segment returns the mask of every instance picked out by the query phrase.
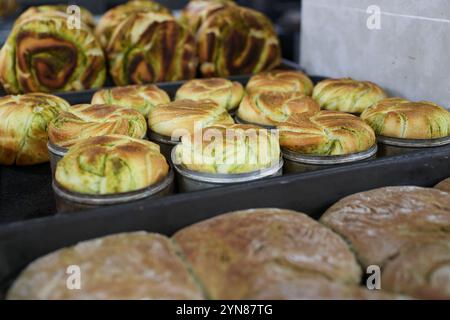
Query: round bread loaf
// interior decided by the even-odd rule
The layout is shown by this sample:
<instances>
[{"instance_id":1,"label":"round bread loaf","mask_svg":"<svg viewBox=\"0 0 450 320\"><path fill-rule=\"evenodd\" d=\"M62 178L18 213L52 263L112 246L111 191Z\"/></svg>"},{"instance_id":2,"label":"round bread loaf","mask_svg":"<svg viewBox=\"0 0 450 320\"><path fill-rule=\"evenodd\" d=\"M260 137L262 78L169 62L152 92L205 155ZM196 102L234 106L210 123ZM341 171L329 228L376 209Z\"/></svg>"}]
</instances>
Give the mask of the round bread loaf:
<instances>
[{"instance_id":1,"label":"round bread loaf","mask_svg":"<svg viewBox=\"0 0 450 320\"><path fill-rule=\"evenodd\" d=\"M60 112L67 110L70 106L66 101L58 97L52 95L41 93L35 93L18 96L8 96L0 97L0 164L7 165L29 165L47 162L49 159L47 148L47 142L48 138L47 129L49 122L56 118Z\"/></svg>"},{"instance_id":2,"label":"round bread loaf","mask_svg":"<svg viewBox=\"0 0 450 320\"><path fill-rule=\"evenodd\" d=\"M76 33L68 23L69 15L54 11L36 14L15 25L0 53L0 81L7 92L14 94L32 92L46 92L79 90L102 87L106 77L105 61L103 52L91 29L86 24L82 23Z\"/></svg>"},{"instance_id":3,"label":"round bread loaf","mask_svg":"<svg viewBox=\"0 0 450 320\"><path fill-rule=\"evenodd\" d=\"M19 24L23 21L27 19L32 18L37 15L43 13L52 13L56 12L71 15L78 12L73 11L71 6L66 4L59 4L57 5L43 5L29 8L24 12L20 15L18 19L16 19L15 24ZM87 25L93 30L96 25L95 19L91 12L85 8L77 5L80 11L80 18L81 22Z\"/></svg>"},{"instance_id":4,"label":"round bread loaf","mask_svg":"<svg viewBox=\"0 0 450 320\"><path fill-rule=\"evenodd\" d=\"M109 59L111 76L116 84L121 86L129 84L142 84L156 82L184 80L195 77L197 67L196 48L194 37L187 29L178 24L173 15L162 13L133 13L115 29L106 51Z\"/></svg>"},{"instance_id":5,"label":"round bread loaf","mask_svg":"<svg viewBox=\"0 0 450 320\"><path fill-rule=\"evenodd\" d=\"M389 261L383 269L382 278L382 288L396 292L410 295L422 299L450 299L450 233L445 241L413 246L411 248L403 249L400 254Z\"/></svg>"},{"instance_id":6,"label":"round bread loaf","mask_svg":"<svg viewBox=\"0 0 450 320\"><path fill-rule=\"evenodd\" d=\"M442 191L444 191L450 193L450 178L448 178L437 185L434 187Z\"/></svg>"},{"instance_id":7,"label":"round bread loaf","mask_svg":"<svg viewBox=\"0 0 450 320\"><path fill-rule=\"evenodd\" d=\"M321 108L328 110L355 113L361 113L366 109L381 100L387 98L386 93L377 85L371 82L358 81L348 78L343 79L329 79L319 82L315 87L313 91L313 98L320 104Z\"/></svg>"},{"instance_id":8,"label":"round bread loaf","mask_svg":"<svg viewBox=\"0 0 450 320\"><path fill-rule=\"evenodd\" d=\"M124 193L143 189L161 181L168 175L169 167L164 157L160 152L159 146L149 141L136 139L121 135L106 135L85 139L72 146L62 160L58 162L54 179L64 188L69 191L83 194L100 195Z\"/></svg>"},{"instance_id":9,"label":"round bread loaf","mask_svg":"<svg viewBox=\"0 0 450 320\"><path fill-rule=\"evenodd\" d=\"M178 138L186 134L193 134L196 130L219 124L227 125L235 123L226 110L211 100L202 100L198 101L188 100L178 100L167 104L162 104L157 106L150 111L148 120L149 128L156 133L168 137L172 137L176 135Z\"/></svg>"},{"instance_id":10,"label":"round bread loaf","mask_svg":"<svg viewBox=\"0 0 450 320\"><path fill-rule=\"evenodd\" d=\"M166 92L153 85L131 85L133 86L118 87L107 89L103 89L95 93L92 99L92 104L104 104L115 105L134 109L140 112L143 116L147 117L151 109L160 104L165 104L170 102L170 98Z\"/></svg>"},{"instance_id":11,"label":"round bread loaf","mask_svg":"<svg viewBox=\"0 0 450 320\"><path fill-rule=\"evenodd\" d=\"M317 274L341 283L358 284L360 280L361 270L355 258L343 240L336 234L305 215L297 212L277 209L257 209L231 213L201 222L177 232L173 238L177 243L186 259L192 267L193 272L203 284L206 291L212 299L241 299L258 293L253 290L258 283L264 282L263 290L277 280L271 276L272 272L268 272L265 276L263 270L275 270L300 278L305 274Z\"/></svg>"},{"instance_id":12,"label":"round bread loaf","mask_svg":"<svg viewBox=\"0 0 450 320\"><path fill-rule=\"evenodd\" d=\"M281 61L281 53L279 41L271 21L264 14L248 8L237 6L227 6L204 21L197 33L198 49L201 73L206 77L216 76L225 77L232 75L257 73L265 70L269 70L279 65Z\"/></svg>"},{"instance_id":13,"label":"round bread loaf","mask_svg":"<svg viewBox=\"0 0 450 320\"><path fill-rule=\"evenodd\" d=\"M150 0L142 0L138 1L137 0L133 1L130 1L124 4L114 7L106 12L101 18L95 30L95 34L104 48L107 47L116 28L125 20L132 14L142 12L140 13L152 12L170 14L170 10L158 3Z\"/></svg>"},{"instance_id":14,"label":"round bread loaf","mask_svg":"<svg viewBox=\"0 0 450 320\"><path fill-rule=\"evenodd\" d=\"M48 128L49 140L55 145L66 148L71 146L79 141L89 137L113 134L127 135L134 138L143 138L146 133L147 127L145 118L137 111L132 109L111 105L95 105L84 104L73 106L68 110L63 112L50 123Z\"/></svg>"},{"instance_id":15,"label":"round bread loaf","mask_svg":"<svg viewBox=\"0 0 450 320\"><path fill-rule=\"evenodd\" d=\"M246 91L249 93L264 92L281 92L285 93L294 92L301 93L307 96L311 96L314 86L312 80L307 75L300 71L286 70L278 70L274 70L260 73L251 77L246 87Z\"/></svg>"},{"instance_id":16,"label":"round bread loaf","mask_svg":"<svg viewBox=\"0 0 450 320\"><path fill-rule=\"evenodd\" d=\"M356 194L343 199L331 207L321 218L321 222L330 227L348 241L364 266L375 265L382 266L391 259L397 256L408 246L439 241L448 241L450 237L450 194L434 189L415 187L386 187Z\"/></svg>"},{"instance_id":17,"label":"round bread loaf","mask_svg":"<svg viewBox=\"0 0 450 320\"><path fill-rule=\"evenodd\" d=\"M237 116L244 121L261 125L273 126L286 121L292 114L303 114L312 115L320 111L320 106L312 98L305 96L301 93L295 92L286 93L270 92L262 92L260 93L252 93L245 96L241 103L237 112Z\"/></svg>"},{"instance_id":18,"label":"round bread loaf","mask_svg":"<svg viewBox=\"0 0 450 320\"><path fill-rule=\"evenodd\" d=\"M191 32L195 34L198 30L204 21L212 15L217 13L224 8L229 5L236 5L232 0L192 0L182 9L179 21L188 28Z\"/></svg>"},{"instance_id":19,"label":"round bread loaf","mask_svg":"<svg viewBox=\"0 0 450 320\"><path fill-rule=\"evenodd\" d=\"M18 7L17 1L15 0L4 0L0 1L0 17L6 17L14 13L15 9L16 11Z\"/></svg>"},{"instance_id":20,"label":"round bread loaf","mask_svg":"<svg viewBox=\"0 0 450 320\"><path fill-rule=\"evenodd\" d=\"M268 268L264 272L264 276L259 275L251 291L244 299L247 300L382 300L407 299L407 297L397 295L381 290L371 290L355 285L350 285L336 282L314 273L303 273L300 277L294 272L289 273L285 268L279 267L277 268Z\"/></svg>"},{"instance_id":21,"label":"round bread loaf","mask_svg":"<svg viewBox=\"0 0 450 320\"><path fill-rule=\"evenodd\" d=\"M265 129L248 125L240 125L214 126L206 128L201 132L199 132L201 140L197 141L195 135L183 136L181 144L177 145L176 150L176 162L181 164L188 169L193 171L206 173L221 174L236 174L247 173L268 168L279 163L280 159L280 148L277 133Z\"/></svg>"},{"instance_id":22,"label":"round bread loaf","mask_svg":"<svg viewBox=\"0 0 450 320\"><path fill-rule=\"evenodd\" d=\"M363 121L358 117L347 113L330 111L321 111L312 116L307 116L299 114L293 115L285 122L278 126L280 137L280 144L282 148L301 154L324 155L346 155L365 151L376 145L376 139L373 130Z\"/></svg>"},{"instance_id":23,"label":"round bread loaf","mask_svg":"<svg viewBox=\"0 0 450 320\"><path fill-rule=\"evenodd\" d=\"M392 98L382 100L366 110L361 116L375 131L379 135L397 138L412 139L432 139L446 137L450 135L450 112L442 107L430 102L412 102L408 100L399 98Z\"/></svg>"},{"instance_id":24,"label":"round bread loaf","mask_svg":"<svg viewBox=\"0 0 450 320\"><path fill-rule=\"evenodd\" d=\"M97 299L101 300L144 299L203 299L203 295L201 290L178 255L177 251L169 239L161 235L142 232L134 232L113 235L82 242L74 246L58 250L34 261L24 270L8 292L7 299L56 300L66 299L79 300L86 300ZM80 289L70 289L78 284L75 279L78 271L80 276Z\"/></svg>"},{"instance_id":25,"label":"round bread loaf","mask_svg":"<svg viewBox=\"0 0 450 320\"><path fill-rule=\"evenodd\" d=\"M199 100L210 99L217 103L222 107L229 111L237 108L244 95L244 87L238 82L220 78L209 78L207 79L196 79L188 81L180 87L176 93L176 100L187 99L198 101Z\"/></svg>"}]
</instances>

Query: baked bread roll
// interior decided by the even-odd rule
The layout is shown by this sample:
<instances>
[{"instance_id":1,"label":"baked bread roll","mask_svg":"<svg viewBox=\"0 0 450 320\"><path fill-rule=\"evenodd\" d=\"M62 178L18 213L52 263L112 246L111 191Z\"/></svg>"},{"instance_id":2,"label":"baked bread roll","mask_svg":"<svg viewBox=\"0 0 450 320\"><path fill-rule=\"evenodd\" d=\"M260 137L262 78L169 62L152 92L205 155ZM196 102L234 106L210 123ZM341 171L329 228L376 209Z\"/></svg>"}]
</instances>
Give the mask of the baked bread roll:
<instances>
[{"instance_id":1,"label":"baked bread roll","mask_svg":"<svg viewBox=\"0 0 450 320\"><path fill-rule=\"evenodd\" d=\"M12 93L67 91L88 89L101 87L105 80L106 74L104 54L98 42L89 27L81 22L81 28L75 32L67 23L69 16L62 13L49 11L51 12L36 14L15 25L0 53L0 81L7 92Z\"/></svg>"},{"instance_id":2,"label":"baked bread roll","mask_svg":"<svg viewBox=\"0 0 450 320\"><path fill-rule=\"evenodd\" d=\"M115 105L134 109L140 112L143 116L147 117L151 109L160 104L165 104L170 102L170 98L166 92L153 85L134 85L132 86L118 87L107 89L103 89L95 93L92 99L92 104L104 104Z\"/></svg>"},{"instance_id":3,"label":"baked bread roll","mask_svg":"<svg viewBox=\"0 0 450 320\"><path fill-rule=\"evenodd\" d=\"M308 96L312 94L314 85L311 79L307 75L300 71L277 69L257 74L251 77L246 87L246 91L249 93L268 92L280 92L285 93L296 92Z\"/></svg>"},{"instance_id":4,"label":"baked bread roll","mask_svg":"<svg viewBox=\"0 0 450 320\"><path fill-rule=\"evenodd\" d=\"M133 13L116 28L106 49L110 65L110 73L116 85L139 84L190 79L195 76L197 64L195 39L192 34L178 23L172 15L163 13Z\"/></svg>"},{"instance_id":5,"label":"baked bread roll","mask_svg":"<svg viewBox=\"0 0 450 320\"><path fill-rule=\"evenodd\" d=\"M180 19L179 18L180 23L187 27L191 32L195 34L198 30L204 21L212 15L217 13L224 8L229 5L235 5L234 1L230 0L190 0L181 12Z\"/></svg>"},{"instance_id":6,"label":"baked bread roll","mask_svg":"<svg viewBox=\"0 0 450 320\"><path fill-rule=\"evenodd\" d=\"M162 104L157 106L150 111L148 120L149 128L156 133L168 137L172 137L177 136L177 139L186 134L193 134L196 130L215 125L225 125L234 124L233 120L227 111L211 100L202 100L198 101L188 100L178 100L167 104Z\"/></svg>"},{"instance_id":7,"label":"baked bread roll","mask_svg":"<svg viewBox=\"0 0 450 320\"><path fill-rule=\"evenodd\" d=\"M64 4L60 4L56 5L44 5L33 7L28 8L25 12L22 13L16 21L15 24L19 24L23 21L27 19L32 18L37 15L43 13L52 13L56 12L70 15L74 13L74 12L70 10L70 5ZM77 5L78 8L80 8L80 14L81 22L85 24L94 30L96 24L95 19L91 12L85 8Z\"/></svg>"},{"instance_id":8,"label":"baked bread roll","mask_svg":"<svg viewBox=\"0 0 450 320\"><path fill-rule=\"evenodd\" d=\"M261 125L274 126L287 120L292 114L303 114L312 115L320 111L320 106L312 98L305 96L301 93L292 92L288 93L268 92L263 92L259 93L252 93L245 96L241 103L237 112L237 116L242 120L247 122Z\"/></svg>"},{"instance_id":9,"label":"baked bread roll","mask_svg":"<svg viewBox=\"0 0 450 320\"><path fill-rule=\"evenodd\" d=\"M434 187L442 191L449 192L450 194L450 178L448 178L437 185Z\"/></svg>"},{"instance_id":10,"label":"baked bread roll","mask_svg":"<svg viewBox=\"0 0 450 320\"><path fill-rule=\"evenodd\" d=\"M280 144L282 148L298 153L303 154L321 155L325 156L346 155L361 152L368 150L376 144L376 138L372 129L358 117L347 113L330 111L321 111L312 116L307 116L299 114L292 115L287 121L278 126L280 137Z\"/></svg>"},{"instance_id":11,"label":"baked bread roll","mask_svg":"<svg viewBox=\"0 0 450 320\"><path fill-rule=\"evenodd\" d=\"M213 299L240 299L259 293L252 290L261 283L265 283L261 290L268 294L264 288L278 282L271 274L284 272L283 278L295 274L295 278L301 278L305 275L321 275L339 283L356 285L360 282L361 270L353 255L342 238L305 215L298 212L274 209L257 209L227 214L193 225L176 233L173 238L177 243L187 261L192 267L193 272L202 283L209 297Z\"/></svg>"},{"instance_id":12,"label":"baked bread roll","mask_svg":"<svg viewBox=\"0 0 450 320\"><path fill-rule=\"evenodd\" d=\"M197 34L199 60L201 73L206 77L216 76L225 77L232 75L247 74L257 73L265 70L269 70L279 65L281 61L281 53L279 41L271 21L264 14L248 8L237 6L227 6L206 19L202 24Z\"/></svg>"},{"instance_id":13,"label":"baked bread roll","mask_svg":"<svg viewBox=\"0 0 450 320\"><path fill-rule=\"evenodd\" d=\"M17 8L17 1L15 0L4 0L0 1L0 17L6 17L13 13Z\"/></svg>"},{"instance_id":14,"label":"baked bread roll","mask_svg":"<svg viewBox=\"0 0 450 320\"><path fill-rule=\"evenodd\" d=\"M385 99L377 103L365 111L361 116L375 131L379 135L397 138L412 139L433 139L445 137L450 135L450 112L442 107L430 102L412 102L408 100L399 98Z\"/></svg>"},{"instance_id":15,"label":"baked bread roll","mask_svg":"<svg viewBox=\"0 0 450 320\"><path fill-rule=\"evenodd\" d=\"M420 298L434 299L450 297L449 265L450 243L450 194L438 190L415 187L388 187L356 194L343 199L333 206L322 216L321 221L345 238L352 247L364 267L371 265L379 265L382 269L382 287L386 289Z\"/></svg>"},{"instance_id":16,"label":"baked bread roll","mask_svg":"<svg viewBox=\"0 0 450 320\"><path fill-rule=\"evenodd\" d=\"M134 232L113 235L88 241L82 242L72 247L65 248L51 253L34 261L24 270L8 292L7 299L37 299L41 300L80 299L86 300L97 299L101 300L144 299L203 299L203 293L179 257L176 249L169 239L161 235L143 232ZM80 284L82 289L68 289L67 283L72 284L68 271L73 272L70 266L78 267L81 275Z\"/></svg>"},{"instance_id":17,"label":"baked bread roll","mask_svg":"<svg viewBox=\"0 0 450 320\"><path fill-rule=\"evenodd\" d=\"M18 96L8 96L0 97L0 164L7 165L29 165L47 162L49 159L47 148L47 142L48 138L47 129L48 123L58 116L59 113L68 109L70 105L64 100L58 97L42 93L37 93Z\"/></svg>"},{"instance_id":18,"label":"baked bread roll","mask_svg":"<svg viewBox=\"0 0 450 320\"><path fill-rule=\"evenodd\" d=\"M95 105L84 104L73 106L68 110L63 112L50 123L48 131L50 142L61 147L67 148L79 141L89 137L106 135L107 134L117 134L126 135L135 138L142 138L145 136L147 127L145 118L136 110L110 105Z\"/></svg>"},{"instance_id":19,"label":"baked bread roll","mask_svg":"<svg viewBox=\"0 0 450 320\"><path fill-rule=\"evenodd\" d=\"M106 48L112 36L116 27L118 26L131 15L135 13L141 12L143 13L148 12L152 12L170 14L170 10L162 5L156 2L148 0L143 0L139 1L130 1L124 4L114 7L105 13L101 18L95 30L95 34L104 48Z\"/></svg>"},{"instance_id":20,"label":"baked bread roll","mask_svg":"<svg viewBox=\"0 0 450 320\"><path fill-rule=\"evenodd\" d=\"M299 277L294 270L290 275L287 269L280 266L277 268L269 268L264 274L264 276L260 276L260 282L257 278L251 292L243 299L248 300L382 300L407 299L407 297L393 294L382 290L371 290L355 285L350 285L332 281L333 280L313 273L310 274L306 273Z\"/></svg>"},{"instance_id":21,"label":"baked bread roll","mask_svg":"<svg viewBox=\"0 0 450 320\"><path fill-rule=\"evenodd\" d=\"M210 99L217 103L222 107L229 111L237 108L244 95L244 87L238 82L220 78L209 78L207 79L196 79L188 81L180 87L176 93L176 100L187 99L198 101L199 100Z\"/></svg>"},{"instance_id":22,"label":"baked bread roll","mask_svg":"<svg viewBox=\"0 0 450 320\"><path fill-rule=\"evenodd\" d=\"M378 86L372 82L362 81L358 81L348 78L342 79L329 79L319 82L315 87L313 91L313 98L320 104L321 108L328 110L355 113L362 113L364 110L383 99L387 98L386 93Z\"/></svg>"},{"instance_id":23,"label":"baked bread roll","mask_svg":"<svg viewBox=\"0 0 450 320\"><path fill-rule=\"evenodd\" d=\"M73 192L92 195L100 195L124 193L140 190L160 182L168 175L169 167L164 157L160 152L159 146L151 142L120 135L106 135L84 139L72 146L63 158L58 162L55 177L57 183L67 190Z\"/></svg>"},{"instance_id":24,"label":"baked bread roll","mask_svg":"<svg viewBox=\"0 0 450 320\"><path fill-rule=\"evenodd\" d=\"M247 173L269 168L279 163L280 159L280 148L278 139L278 135L271 131L254 126L235 124L237 125L221 126L217 125L203 129L201 133L201 141L196 140L196 135L183 136L181 144L177 145L176 150L176 162L193 171L206 173L221 174L236 174ZM199 149L199 141L202 145Z\"/></svg>"},{"instance_id":25,"label":"baked bread roll","mask_svg":"<svg viewBox=\"0 0 450 320\"><path fill-rule=\"evenodd\" d=\"M411 295L417 298L426 299L450 299L450 235L445 242L413 246L402 250L399 255L395 257L387 263L383 270L382 277L382 288L396 292Z\"/></svg>"}]
</instances>

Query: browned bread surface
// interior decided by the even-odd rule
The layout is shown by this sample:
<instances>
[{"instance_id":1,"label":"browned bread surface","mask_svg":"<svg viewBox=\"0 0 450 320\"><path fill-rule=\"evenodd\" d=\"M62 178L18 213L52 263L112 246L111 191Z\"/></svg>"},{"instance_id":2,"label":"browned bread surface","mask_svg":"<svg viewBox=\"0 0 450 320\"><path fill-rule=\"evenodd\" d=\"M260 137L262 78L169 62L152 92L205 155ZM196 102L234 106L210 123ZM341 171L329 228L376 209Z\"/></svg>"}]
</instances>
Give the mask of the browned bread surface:
<instances>
[{"instance_id":1,"label":"browned bread surface","mask_svg":"<svg viewBox=\"0 0 450 320\"><path fill-rule=\"evenodd\" d=\"M174 247L169 239L161 235L142 232L134 232L114 235L82 242L74 246L56 251L34 261L24 270L8 292L8 299L100 299L202 299L203 295L201 290L187 270ZM69 275L67 271L69 266L78 266L81 274L81 290L70 290L66 285Z\"/></svg>"},{"instance_id":2,"label":"browned bread surface","mask_svg":"<svg viewBox=\"0 0 450 320\"><path fill-rule=\"evenodd\" d=\"M340 283L357 285L360 280L361 271L353 255L343 240L334 233L303 214L292 211L276 209L255 209L227 214L188 227L176 233L173 238L177 243L188 262L192 265L194 274L198 277L211 297L215 299L241 299L258 293L252 290L262 281L268 286L273 282L278 283L277 274L270 270L279 270L282 274L282 278L292 275L299 277L304 273L313 273Z\"/></svg>"}]
</instances>

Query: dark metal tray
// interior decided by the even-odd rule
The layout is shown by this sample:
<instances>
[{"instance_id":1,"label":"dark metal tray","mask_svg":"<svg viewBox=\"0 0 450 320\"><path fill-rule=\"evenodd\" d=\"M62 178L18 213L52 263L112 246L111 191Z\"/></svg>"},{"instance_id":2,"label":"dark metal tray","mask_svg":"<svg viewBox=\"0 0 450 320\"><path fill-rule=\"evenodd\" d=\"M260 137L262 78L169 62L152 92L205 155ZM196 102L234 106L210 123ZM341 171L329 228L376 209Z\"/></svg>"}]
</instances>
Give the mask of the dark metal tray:
<instances>
[{"instance_id":1,"label":"dark metal tray","mask_svg":"<svg viewBox=\"0 0 450 320\"><path fill-rule=\"evenodd\" d=\"M142 201L70 215L60 215L0 226L0 296L24 267L38 257L55 250L81 241L115 233L142 230L161 233L169 236L179 229L199 221L230 211L252 208L276 207L301 211L317 219L331 205L343 197L359 192L390 185L413 185L430 187L450 176L450 146L446 146L410 154L374 160L370 162L362 163L303 174L274 178L263 181L180 195L148 201Z\"/></svg>"}]
</instances>

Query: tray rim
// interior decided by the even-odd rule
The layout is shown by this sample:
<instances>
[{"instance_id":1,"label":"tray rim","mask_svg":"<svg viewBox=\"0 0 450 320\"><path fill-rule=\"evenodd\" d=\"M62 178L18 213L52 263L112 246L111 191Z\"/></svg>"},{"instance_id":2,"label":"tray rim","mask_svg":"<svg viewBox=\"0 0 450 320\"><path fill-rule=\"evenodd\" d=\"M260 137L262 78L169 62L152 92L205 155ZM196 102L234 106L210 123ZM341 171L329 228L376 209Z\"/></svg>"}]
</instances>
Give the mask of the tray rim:
<instances>
[{"instance_id":1,"label":"tray rim","mask_svg":"<svg viewBox=\"0 0 450 320\"><path fill-rule=\"evenodd\" d=\"M116 205L112 207L105 207L82 211L72 214L56 214L44 217L27 220L17 221L0 225L0 243L7 234L18 232L23 232L35 226L44 225L49 223L54 224L68 223L78 219L86 221L94 217L103 218L114 215L115 213L109 213L110 209L114 211L123 211L125 212L134 207L138 207L142 209L156 207L164 207L166 203L174 204L185 202L186 200L199 201L206 198L210 195L231 193L241 194L246 191L283 184L297 183L303 181L320 177L331 176L335 174L349 172L367 167L377 166L381 166L403 161L411 162L415 159L421 159L425 156L429 158L433 158L437 156L441 156L441 151L445 152L450 164L450 145L430 150L422 150L417 152L375 159L371 161L352 164L297 174L286 175L279 177L272 177L259 181L250 182L245 184L238 184L212 189L183 193L175 194L150 201L142 200L138 202L133 202Z\"/></svg>"}]
</instances>

